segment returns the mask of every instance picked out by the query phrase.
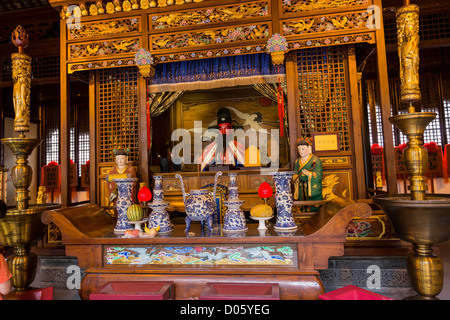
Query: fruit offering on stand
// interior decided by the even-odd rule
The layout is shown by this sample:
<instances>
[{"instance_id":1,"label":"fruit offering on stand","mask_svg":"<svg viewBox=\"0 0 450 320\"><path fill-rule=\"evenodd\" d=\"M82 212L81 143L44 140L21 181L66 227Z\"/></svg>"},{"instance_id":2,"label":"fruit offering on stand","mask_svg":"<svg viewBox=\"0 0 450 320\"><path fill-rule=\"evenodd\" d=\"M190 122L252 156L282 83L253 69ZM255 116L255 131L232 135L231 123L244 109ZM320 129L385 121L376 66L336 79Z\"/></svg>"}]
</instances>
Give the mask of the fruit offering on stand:
<instances>
[{"instance_id":1,"label":"fruit offering on stand","mask_svg":"<svg viewBox=\"0 0 450 320\"><path fill-rule=\"evenodd\" d=\"M272 207L267 204L259 204L252 208L250 212L250 215L254 217L271 217L273 213L273 211Z\"/></svg>"},{"instance_id":2,"label":"fruit offering on stand","mask_svg":"<svg viewBox=\"0 0 450 320\"><path fill-rule=\"evenodd\" d=\"M127 216L129 221L138 221L142 219L143 215L143 210L141 206L137 204L131 204L127 210Z\"/></svg>"}]
</instances>

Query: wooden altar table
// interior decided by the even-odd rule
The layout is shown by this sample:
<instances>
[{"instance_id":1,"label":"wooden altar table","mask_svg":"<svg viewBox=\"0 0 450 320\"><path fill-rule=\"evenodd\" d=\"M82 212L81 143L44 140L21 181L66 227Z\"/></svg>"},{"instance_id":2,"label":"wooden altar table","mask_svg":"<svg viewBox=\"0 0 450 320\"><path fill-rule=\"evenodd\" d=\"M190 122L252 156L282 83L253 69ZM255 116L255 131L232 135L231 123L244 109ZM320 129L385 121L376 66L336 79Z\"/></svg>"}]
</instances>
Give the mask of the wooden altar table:
<instances>
[{"instance_id":1,"label":"wooden altar table","mask_svg":"<svg viewBox=\"0 0 450 320\"><path fill-rule=\"evenodd\" d=\"M276 232L270 225L267 230L261 231L257 229L258 224L247 224L248 230L243 234L224 233L216 227L210 235L202 234L200 224L192 224L190 231L195 234L189 237L184 233L185 225L176 225L170 234L159 234L153 238L126 238L113 232L115 221L105 210L96 205L85 205L44 212L41 220L46 224L53 222L59 227L66 250L66 256L77 256L79 267L84 269L85 275L81 282L80 297L88 300L90 294L109 281L174 281L175 299L197 299L207 282L270 283L279 283L281 299L317 299L320 294L324 293L318 270L327 269L329 257L340 256L344 254L345 230L350 220L356 216L367 218L371 213L370 207L363 203L349 203L341 199L328 203L318 212L300 226L296 232Z\"/></svg>"}]
</instances>

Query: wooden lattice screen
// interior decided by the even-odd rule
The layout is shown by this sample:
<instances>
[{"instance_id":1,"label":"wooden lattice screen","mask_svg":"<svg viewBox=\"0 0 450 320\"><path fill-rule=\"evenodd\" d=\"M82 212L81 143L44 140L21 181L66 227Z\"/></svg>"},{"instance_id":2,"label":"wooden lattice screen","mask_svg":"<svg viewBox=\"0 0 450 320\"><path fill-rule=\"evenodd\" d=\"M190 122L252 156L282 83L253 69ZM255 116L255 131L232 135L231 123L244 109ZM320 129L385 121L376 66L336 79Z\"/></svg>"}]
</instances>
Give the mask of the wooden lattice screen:
<instances>
[{"instance_id":1,"label":"wooden lattice screen","mask_svg":"<svg viewBox=\"0 0 450 320\"><path fill-rule=\"evenodd\" d=\"M100 163L114 162L114 155L113 150L123 148L129 150L129 161L139 161L138 142L138 88L137 86L138 72L137 68L132 67L130 68L119 68L103 69L98 71L98 85L97 89L98 95L98 117L99 159Z\"/></svg>"},{"instance_id":2,"label":"wooden lattice screen","mask_svg":"<svg viewBox=\"0 0 450 320\"><path fill-rule=\"evenodd\" d=\"M336 46L334 47L327 47L298 50L297 54L298 70L299 97L300 119L300 134L306 136L312 133L335 132L339 132L340 146L340 151L350 151L350 138L349 117L345 67L346 52L345 47Z\"/></svg>"}]
</instances>

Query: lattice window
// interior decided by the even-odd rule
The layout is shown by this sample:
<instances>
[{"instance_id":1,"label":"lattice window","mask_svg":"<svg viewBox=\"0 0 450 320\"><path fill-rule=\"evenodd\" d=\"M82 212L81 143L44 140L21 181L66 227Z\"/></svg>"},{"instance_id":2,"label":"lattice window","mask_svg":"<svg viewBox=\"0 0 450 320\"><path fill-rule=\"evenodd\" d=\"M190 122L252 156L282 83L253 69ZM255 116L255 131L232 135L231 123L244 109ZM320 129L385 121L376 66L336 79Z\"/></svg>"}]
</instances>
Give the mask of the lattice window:
<instances>
[{"instance_id":1,"label":"lattice window","mask_svg":"<svg viewBox=\"0 0 450 320\"><path fill-rule=\"evenodd\" d=\"M122 148L129 149L129 161L138 161L138 132L138 107L137 68L116 68L112 69L104 69L98 71L99 83L98 88L99 136L100 156L100 162L114 162L114 157L113 150Z\"/></svg>"},{"instance_id":2,"label":"lattice window","mask_svg":"<svg viewBox=\"0 0 450 320\"><path fill-rule=\"evenodd\" d=\"M420 40L422 41L444 39L450 39L450 12L440 12L442 13L424 14L420 14L419 21L420 28L419 29ZM385 37L386 44L396 44L397 42L396 19L384 19L384 23Z\"/></svg>"},{"instance_id":3,"label":"lattice window","mask_svg":"<svg viewBox=\"0 0 450 320\"><path fill-rule=\"evenodd\" d=\"M41 57L32 57L31 78L34 79L40 79L59 78L60 72L60 56L45 56ZM7 82L12 81L12 71L11 60L9 59L3 62L2 66L1 75L1 82Z\"/></svg>"},{"instance_id":4,"label":"lattice window","mask_svg":"<svg viewBox=\"0 0 450 320\"><path fill-rule=\"evenodd\" d=\"M300 122L300 134L306 136L316 132L339 132L340 146L340 151L350 151L349 116L347 102L346 83L344 63L345 57L345 49L337 46L336 47L318 48L299 50L297 54L298 68L299 92Z\"/></svg>"},{"instance_id":5,"label":"lattice window","mask_svg":"<svg viewBox=\"0 0 450 320\"><path fill-rule=\"evenodd\" d=\"M86 102L80 104L77 100L72 106L72 112L70 124L70 159L74 161L77 165L77 171L79 178L81 175L81 165L86 163L87 160L89 160L89 106ZM76 126L74 125L76 122Z\"/></svg>"},{"instance_id":6,"label":"lattice window","mask_svg":"<svg viewBox=\"0 0 450 320\"><path fill-rule=\"evenodd\" d=\"M442 145L442 134L441 134L439 109L440 99L438 87L437 78L434 74L421 74L420 78L421 98L421 112L433 112L438 113L436 117L427 127L424 133L424 143L432 141L437 143L438 145Z\"/></svg>"},{"instance_id":7,"label":"lattice window","mask_svg":"<svg viewBox=\"0 0 450 320\"><path fill-rule=\"evenodd\" d=\"M378 92L376 89L376 81L372 80L366 81L366 92L367 110L369 129L369 137L371 145L374 143L378 143L381 146L383 146L383 134L381 124L381 110L378 98ZM370 96L374 97L373 98L374 108L374 117L370 109ZM375 121L376 125L376 138L371 125L372 121ZM373 85L369 85L369 81L373 83ZM371 119L374 118L374 120Z\"/></svg>"},{"instance_id":8,"label":"lattice window","mask_svg":"<svg viewBox=\"0 0 450 320\"><path fill-rule=\"evenodd\" d=\"M420 78L421 97L420 106L422 112L434 112L438 115L426 128L423 139L424 143L433 141L442 146L446 144L443 134L444 129L441 128L440 119L442 117L445 124L446 135L448 140L450 121L450 77L443 76L443 80L439 82L438 77L433 74L422 74ZM395 114L402 114L407 113L408 104L401 103L400 98L400 82L399 78L389 79L390 85L391 110L395 110ZM376 97L376 108L377 112L376 123L377 128L381 128L378 132L378 144L383 147L383 139L381 131L382 126L380 109L378 97ZM393 126L394 145L396 146L407 142L407 137L398 129ZM369 104L367 104L370 141L371 144L375 143L372 135L370 123L371 123ZM439 86L443 86L443 114L439 107L440 101ZM369 88L366 81L366 90ZM373 87L376 89L376 85ZM397 130L398 134L396 135Z\"/></svg>"},{"instance_id":9,"label":"lattice window","mask_svg":"<svg viewBox=\"0 0 450 320\"><path fill-rule=\"evenodd\" d=\"M449 143L450 137L450 75L449 73L445 73L443 74L442 75L442 86L443 100L444 118L445 126L447 141L445 141L445 143Z\"/></svg>"},{"instance_id":10,"label":"lattice window","mask_svg":"<svg viewBox=\"0 0 450 320\"><path fill-rule=\"evenodd\" d=\"M89 142L89 105L84 105L78 108L77 112L78 116L78 135L77 139L78 149L78 156L77 160L78 168L78 173L81 177L81 165L85 164L88 159L89 161L89 151L90 147ZM81 121L79 120L84 119Z\"/></svg>"},{"instance_id":11,"label":"lattice window","mask_svg":"<svg viewBox=\"0 0 450 320\"><path fill-rule=\"evenodd\" d=\"M45 156L44 163L46 166L49 162L54 161L60 164L60 129L59 125L60 117L60 110L58 106L50 108L46 108L45 113Z\"/></svg>"}]
</instances>

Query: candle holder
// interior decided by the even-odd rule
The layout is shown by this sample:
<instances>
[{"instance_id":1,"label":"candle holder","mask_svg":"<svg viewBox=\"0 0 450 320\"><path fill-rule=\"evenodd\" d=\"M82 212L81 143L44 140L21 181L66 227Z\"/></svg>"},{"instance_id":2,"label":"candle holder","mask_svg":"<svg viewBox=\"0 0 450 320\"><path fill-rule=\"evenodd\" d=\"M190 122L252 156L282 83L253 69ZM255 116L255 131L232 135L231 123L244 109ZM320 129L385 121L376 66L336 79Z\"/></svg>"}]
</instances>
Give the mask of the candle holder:
<instances>
[{"instance_id":1,"label":"candle holder","mask_svg":"<svg viewBox=\"0 0 450 320\"><path fill-rule=\"evenodd\" d=\"M154 228L161 227L158 233L162 234L171 232L173 229L173 224L170 220L169 214L166 209L169 203L164 200L164 196L162 184L162 176L158 175L154 177L155 185L153 191L153 202L147 205L154 211L150 212L148 226L149 224L149 229Z\"/></svg>"},{"instance_id":2,"label":"candle holder","mask_svg":"<svg viewBox=\"0 0 450 320\"><path fill-rule=\"evenodd\" d=\"M228 232L242 232L248 230L246 226L245 217L243 212L240 208L245 201L239 199L238 191L238 187L236 182L236 178L237 174L229 172L228 175L229 175L230 181L228 188L229 198L228 196L228 201L224 201L224 205L227 205L227 210L224 215L224 224L221 231Z\"/></svg>"},{"instance_id":3,"label":"candle holder","mask_svg":"<svg viewBox=\"0 0 450 320\"><path fill-rule=\"evenodd\" d=\"M410 102L408 113L390 117L389 121L401 130L408 137L407 148L403 150L403 157L409 177L411 194L379 195L373 197L373 202L379 205L387 215L393 227L395 233L399 238L412 244L413 252L407 256L407 264L408 272L414 288L418 295L406 299L437 299L436 296L441 292L443 285L443 264L441 258L433 254L433 248L435 244L446 242L450 239L450 195L434 194L430 195L426 194L427 187L425 174L428 166L428 152L422 145L423 134L428 124L435 119L436 114L428 112L416 112L412 103L420 99L418 72L419 10L418 6L409 4L409 0L405 0L405 5L397 11L398 45L401 69L401 96L402 102Z\"/></svg>"},{"instance_id":4,"label":"candle holder","mask_svg":"<svg viewBox=\"0 0 450 320\"><path fill-rule=\"evenodd\" d=\"M31 289L30 285L34 280L36 274L37 262L37 255L29 250L45 235L46 227L41 220L41 216L44 211L57 209L61 205L53 203L29 205L29 190L32 180L32 169L28 164L28 158L34 149L41 143L41 139L26 138L24 133L29 131L31 68L31 57L24 53L24 49L28 44L28 35L23 27L17 26L12 35L12 42L18 49L18 53L13 53L11 57L12 61L13 84L13 98L15 115L14 124L14 130L19 133L19 138L5 138L1 141L11 150L16 159L16 164L11 171L12 180L15 188L15 207L7 207L5 216L0 219L0 245L12 247L14 254L7 259L8 266L12 274L11 282L15 289L11 294Z\"/></svg>"}]
</instances>

